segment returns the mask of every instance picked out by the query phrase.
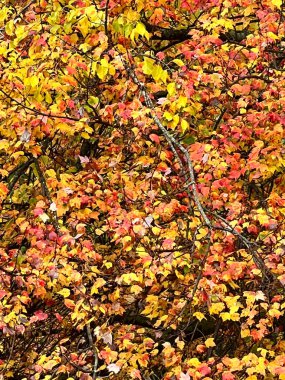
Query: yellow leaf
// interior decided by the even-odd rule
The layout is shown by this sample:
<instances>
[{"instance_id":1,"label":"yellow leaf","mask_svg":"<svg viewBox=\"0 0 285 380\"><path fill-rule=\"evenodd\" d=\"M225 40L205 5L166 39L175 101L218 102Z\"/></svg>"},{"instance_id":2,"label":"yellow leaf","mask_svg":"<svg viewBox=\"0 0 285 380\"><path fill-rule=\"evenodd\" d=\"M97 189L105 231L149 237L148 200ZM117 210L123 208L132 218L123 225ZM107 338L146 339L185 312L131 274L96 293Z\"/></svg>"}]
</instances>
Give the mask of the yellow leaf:
<instances>
[{"instance_id":1,"label":"yellow leaf","mask_svg":"<svg viewBox=\"0 0 285 380\"><path fill-rule=\"evenodd\" d=\"M46 92L45 95L45 101L49 104L51 104L53 100L52 99L51 94L48 92Z\"/></svg>"},{"instance_id":2,"label":"yellow leaf","mask_svg":"<svg viewBox=\"0 0 285 380\"><path fill-rule=\"evenodd\" d=\"M167 86L167 90L170 96L174 95L176 90L176 86L175 83L171 82L173 83L169 83Z\"/></svg>"},{"instance_id":3,"label":"yellow leaf","mask_svg":"<svg viewBox=\"0 0 285 380\"><path fill-rule=\"evenodd\" d=\"M84 11L84 12L88 17L91 22L96 23L101 21L101 18L102 12L97 12L96 7L92 5L93 6L86 7Z\"/></svg>"},{"instance_id":4,"label":"yellow leaf","mask_svg":"<svg viewBox=\"0 0 285 380\"><path fill-rule=\"evenodd\" d=\"M144 57L144 62L142 66L143 73L147 75L151 75L152 74L153 66L153 60L147 57Z\"/></svg>"},{"instance_id":5,"label":"yellow leaf","mask_svg":"<svg viewBox=\"0 0 285 380\"><path fill-rule=\"evenodd\" d=\"M176 340L177 347L181 350L183 350L183 349L185 345L185 343L184 342L180 340Z\"/></svg>"},{"instance_id":6,"label":"yellow leaf","mask_svg":"<svg viewBox=\"0 0 285 380\"><path fill-rule=\"evenodd\" d=\"M66 288L64 288L60 291L56 293L59 294L63 296L65 298L69 297L70 295L70 290Z\"/></svg>"},{"instance_id":7,"label":"yellow leaf","mask_svg":"<svg viewBox=\"0 0 285 380\"><path fill-rule=\"evenodd\" d=\"M270 32L267 33L267 37L272 38L270 39L276 40L280 38L277 36L277 35L270 31Z\"/></svg>"},{"instance_id":8,"label":"yellow leaf","mask_svg":"<svg viewBox=\"0 0 285 380\"><path fill-rule=\"evenodd\" d=\"M161 78L163 74L164 70L158 65L154 65L153 67L152 74L153 77L156 82L160 82L159 81Z\"/></svg>"},{"instance_id":9,"label":"yellow leaf","mask_svg":"<svg viewBox=\"0 0 285 380\"><path fill-rule=\"evenodd\" d=\"M106 68L108 68L109 64L107 60L104 58L100 60L101 65Z\"/></svg>"},{"instance_id":10,"label":"yellow leaf","mask_svg":"<svg viewBox=\"0 0 285 380\"><path fill-rule=\"evenodd\" d=\"M4 317L3 319L5 323L8 323L13 320L16 319L16 316L15 312L11 311L13 312L11 312Z\"/></svg>"},{"instance_id":11,"label":"yellow leaf","mask_svg":"<svg viewBox=\"0 0 285 380\"><path fill-rule=\"evenodd\" d=\"M18 37L17 39L17 43L18 43L28 35L29 31L26 25L18 25L15 31L16 36Z\"/></svg>"},{"instance_id":12,"label":"yellow leaf","mask_svg":"<svg viewBox=\"0 0 285 380\"><path fill-rule=\"evenodd\" d=\"M220 312L220 317L221 317L223 321L231 320L231 318L230 313L226 312L222 312L221 314Z\"/></svg>"},{"instance_id":13,"label":"yellow leaf","mask_svg":"<svg viewBox=\"0 0 285 380\"><path fill-rule=\"evenodd\" d=\"M89 27L90 25L87 17L85 16L83 16L83 17L79 22L77 25L77 27L80 31L82 33L83 37L86 37L87 33L88 35Z\"/></svg>"},{"instance_id":14,"label":"yellow leaf","mask_svg":"<svg viewBox=\"0 0 285 380\"><path fill-rule=\"evenodd\" d=\"M283 0L273 0L271 1L274 6L275 6L279 9L281 9L282 1Z\"/></svg>"},{"instance_id":15,"label":"yellow leaf","mask_svg":"<svg viewBox=\"0 0 285 380\"><path fill-rule=\"evenodd\" d=\"M2 6L2 9L0 11L0 20L1 24L6 20L10 12L9 8L5 6Z\"/></svg>"},{"instance_id":16,"label":"yellow leaf","mask_svg":"<svg viewBox=\"0 0 285 380\"><path fill-rule=\"evenodd\" d=\"M173 62L179 66L179 67L184 66L184 62L182 60L178 59L174 59Z\"/></svg>"},{"instance_id":17,"label":"yellow leaf","mask_svg":"<svg viewBox=\"0 0 285 380\"><path fill-rule=\"evenodd\" d=\"M186 362L188 363L186 364L190 364L189 365L194 367L198 367L201 363L197 358L192 358Z\"/></svg>"},{"instance_id":18,"label":"yellow leaf","mask_svg":"<svg viewBox=\"0 0 285 380\"><path fill-rule=\"evenodd\" d=\"M269 223L269 219L270 219L268 215L262 214L257 214L255 217L256 221L257 219L258 221L261 225L265 225Z\"/></svg>"},{"instance_id":19,"label":"yellow leaf","mask_svg":"<svg viewBox=\"0 0 285 380\"><path fill-rule=\"evenodd\" d=\"M6 24L5 31L7 35L12 36L15 28L13 20L11 20L7 23Z\"/></svg>"},{"instance_id":20,"label":"yellow leaf","mask_svg":"<svg viewBox=\"0 0 285 380\"><path fill-rule=\"evenodd\" d=\"M130 291L132 293L136 294L136 295L140 293L142 290L142 288L140 286L136 285L132 285Z\"/></svg>"},{"instance_id":21,"label":"yellow leaf","mask_svg":"<svg viewBox=\"0 0 285 380\"><path fill-rule=\"evenodd\" d=\"M229 285L234 289L238 289L239 287L234 281L230 280L229 282L228 280Z\"/></svg>"},{"instance_id":22,"label":"yellow leaf","mask_svg":"<svg viewBox=\"0 0 285 380\"><path fill-rule=\"evenodd\" d=\"M138 276L134 273L126 273L128 274L123 274L121 277L121 281L128 285L135 281L139 281L139 280Z\"/></svg>"},{"instance_id":23,"label":"yellow leaf","mask_svg":"<svg viewBox=\"0 0 285 380\"><path fill-rule=\"evenodd\" d=\"M81 134L81 138L82 137L85 139L90 139L90 137L88 133L86 132L82 132Z\"/></svg>"},{"instance_id":24,"label":"yellow leaf","mask_svg":"<svg viewBox=\"0 0 285 380\"><path fill-rule=\"evenodd\" d=\"M207 236L208 232L208 230L203 228L201 228L200 227L199 232L197 235L197 240L201 240L202 239L206 236Z\"/></svg>"},{"instance_id":25,"label":"yellow leaf","mask_svg":"<svg viewBox=\"0 0 285 380\"><path fill-rule=\"evenodd\" d=\"M97 278L91 289L91 295L95 294L93 293L97 294L99 293L98 289L106 284L106 281L102 278Z\"/></svg>"},{"instance_id":26,"label":"yellow leaf","mask_svg":"<svg viewBox=\"0 0 285 380\"><path fill-rule=\"evenodd\" d=\"M96 72L99 78L103 80L104 80L108 72L108 66L106 67L107 66L100 64L102 65L98 65L97 70Z\"/></svg>"},{"instance_id":27,"label":"yellow leaf","mask_svg":"<svg viewBox=\"0 0 285 380\"><path fill-rule=\"evenodd\" d=\"M216 345L213 338L209 338L205 341L205 345L207 348L211 347L215 347Z\"/></svg>"},{"instance_id":28,"label":"yellow leaf","mask_svg":"<svg viewBox=\"0 0 285 380\"><path fill-rule=\"evenodd\" d=\"M262 274L261 270L259 269L252 269L251 273L257 276L261 276Z\"/></svg>"},{"instance_id":29,"label":"yellow leaf","mask_svg":"<svg viewBox=\"0 0 285 380\"><path fill-rule=\"evenodd\" d=\"M268 314L272 317L278 319L282 314L280 311L275 309L272 309L268 311Z\"/></svg>"},{"instance_id":30,"label":"yellow leaf","mask_svg":"<svg viewBox=\"0 0 285 380\"><path fill-rule=\"evenodd\" d=\"M114 66L110 65L109 66L109 75L113 76L113 74L114 76L116 72L116 68Z\"/></svg>"},{"instance_id":31,"label":"yellow leaf","mask_svg":"<svg viewBox=\"0 0 285 380\"><path fill-rule=\"evenodd\" d=\"M136 26L136 29L137 33L143 36L144 36L145 32L146 32L146 28L145 28L144 24L143 24L140 22L138 22Z\"/></svg>"},{"instance_id":32,"label":"yellow leaf","mask_svg":"<svg viewBox=\"0 0 285 380\"><path fill-rule=\"evenodd\" d=\"M210 307L209 306L209 310L210 314L219 314L223 309L224 311L225 306L224 303L220 302L215 302L217 303L212 303Z\"/></svg>"},{"instance_id":33,"label":"yellow leaf","mask_svg":"<svg viewBox=\"0 0 285 380\"><path fill-rule=\"evenodd\" d=\"M50 169L45 172L48 177L52 178L56 178L56 172L52 169Z\"/></svg>"},{"instance_id":34,"label":"yellow leaf","mask_svg":"<svg viewBox=\"0 0 285 380\"><path fill-rule=\"evenodd\" d=\"M75 133L75 129L70 126L69 124L65 123L59 123L58 122L57 127L62 133L65 133L69 135L73 135Z\"/></svg>"},{"instance_id":35,"label":"yellow leaf","mask_svg":"<svg viewBox=\"0 0 285 380\"><path fill-rule=\"evenodd\" d=\"M46 355L41 355L41 356L38 361L38 364L41 365L46 361L47 357Z\"/></svg>"},{"instance_id":36,"label":"yellow leaf","mask_svg":"<svg viewBox=\"0 0 285 380\"><path fill-rule=\"evenodd\" d=\"M38 85L39 81L39 80L38 76L33 76L31 77L30 78L30 83L31 87L36 87Z\"/></svg>"},{"instance_id":37,"label":"yellow leaf","mask_svg":"<svg viewBox=\"0 0 285 380\"><path fill-rule=\"evenodd\" d=\"M88 101L89 104L93 106L99 105L98 104L99 102L99 98L94 96L89 96Z\"/></svg>"},{"instance_id":38,"label":"yellow leaf","mask_svg":"<svg viewBox=\"0 0 285 380\"><path fill-rule=\"evenodd\" d=\"M173 121L171 123L171 127L174 128L178 125L179 121L179 117L176 113L173 117Z\"/></svg>"},{"instance_id":39,"label":"yellow leaf","mask_svg":"<svg viewBox=\"0 0 285 380\"><path fill-rule=\"evenodd\" d=\"M110 262L105 262L104 265L107 269L109 269L114 265Z\"/></svg>"},{"instance_id":40,"label":"yellow leaf","mask_svg":"<svg viewBox=\"0 0 285 380\"><path fill-rule=\"evenodd\" d=\"M166 84L169 77L168 76L168 72L166 70L162 70L162 73L160 77L161 81L165 84Z\"/></svg>"},{"instance_id":41,"label":"yellow leaf","mask_svg":"<svg viewBox=\"0 0 285 380\"><path fill-rule=\"evenodd\" d=\"M131 246L132 248L132 240L131 236L125 236L121 239L121 243L122 243L125 250L128 250L129 247L129 250Z\"/></svg>"},{"instance_id":42,"label":"yellow leaf","mask_svg":"<svg viewBox=\"0 0 285 380\"><path fill-rule=\"evenodd\" d=\"M199 312L196 312L192 315L195 317L200 321L203 319L206 319L203 313Z\"/></svg>"},{"instance_id":43,"label":"yellow leaf","mask_svg":"<svg viewBox=\"0 0 285 380\"><path fill-rule=\"evenodd\" d=\"M152 227L152 231L154 235L159 235L161 231L161 229L157 227Z\"/></svg>"},{"instance_id":44,"label":"yellow leaf","mask_svg":"<svg viewBox=\"0 0 285 380\"><path fill-rule=\"evenodd\" d=\"M187 97L183 96L180 96L177 101L176 104L177 108L182 108L186 106L187 102Z\"/></svg>"},{"instance_id":45,"label":"yellow leaf","mask_svg":"<svg viewBox=\"0 0 285 380\"><path fill-rule=\"evenodd\" d=\"M241 330L241 338L244 338L250 336L250 329L246 328L245 328Z\"/></svg>"},{"instance_id":46,"label":"yellow leaf","mask_svg":"<svg viewBox=\"0 0 285 380\"><path fill-rule=\"evenodd\" d=\"M185 133L185 131L189 129L189 125L187 121L184 119L182 119L181 124L181 128L183 133Z\"/></svg>"},{"instance_id":47,"label":"yellow leaf","mask_svg":"<svg viewBox=\"0 0 285 380\"><path fill-rule=\"evenodd\" d=\"M5 376L8 380L8 378L12 378L14 374L14 372L12 371L7 371L6 373L5 371Z\"/></svg>"},{"instance_id":48,"label":"yellow leaf","mask_svg":"<svg viewBox=\"0 0 285 380\"><path fill-rule=\"evenodd\" d=\"M139 19L140 17L139 13L136 11L130 8L129 8L127 12L126 13L127 18L129 22L131 21L135 21Z\"/></svg>"},{"instance_id":49,"label":"yellow leaf","mask_svg":"<svg viewBox=\"0 0 285 380\"><path fill-rule=\"evenodd\" d=\"M166 111L163 116L167 121L171 121L173 118L173 116L170 112Z\"/></svg>"},{"instance_id":50,"label":"yellow leaf","mask_svg":"<svg viewBox=\"0 0 285 380\"><path fill-rule=\"evenodd\" d=\"M16 159L20 156L24 155L24 152L23 151L19 151L14 153L10 156L15 159Z\"/></svg>"},{"instance_id":51,"label":"yellow leaf","mask_svg":"<svg viewBox=\"0 0 285 380\"><path fill-rule=\"evenodd\" d=\"M100 305L99 309L104 315L106 313L105 309L101 306Z\"/></svg>"},{"instance_id":52,"label":"yellow leaf","mask_svg":"<svg viewBox=\"0 0 285 380\"><path fill-rule=\"evenodd\" d=\"M9 141L7 140L2 139L1 141L0 139L0 150L7 150L9 146Z\"/></svg>"},{"instance_id":53,"label":"yellow leaf","mask_svg":"<svg viewBox=\"0 0 285 380\"><path fill-rule=\"evenodd\" d=\"M140 22L138 22L136 26L135 30L137 34L147 38L148 40L149 38L149 34L146 29L144 24Z\"/></svg>"},{"instance_id":54,"label":"yellow leaf","mask_svg":"<svg viewBox=\"0 0 285 380\"><path fill-rule=\"evenodd\" d=\"M225 51L229 51L230 47L228 43L224 44L222 44L221 48Z\"/></svg>"},{"instance_id":55,"label":"yellow leaf","mask_svg":"<svg viewBox=\"0 0 285 380\"><path fill-rule=\"evenodd\" d=\"M90 134L94 131L93 130L90 126L86 125L84 128L85 132L89 134Z\"/></svg>"}]
</instances>

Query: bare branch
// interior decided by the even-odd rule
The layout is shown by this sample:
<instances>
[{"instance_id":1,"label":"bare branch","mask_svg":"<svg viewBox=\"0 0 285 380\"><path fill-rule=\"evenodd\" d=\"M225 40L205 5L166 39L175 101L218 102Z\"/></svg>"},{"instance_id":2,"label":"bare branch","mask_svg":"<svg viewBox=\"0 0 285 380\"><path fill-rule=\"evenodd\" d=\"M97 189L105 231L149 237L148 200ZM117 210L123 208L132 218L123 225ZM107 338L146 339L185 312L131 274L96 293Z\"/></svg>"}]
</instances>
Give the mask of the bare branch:
<instances>
[{"instance_id":1,"label":"bare branch","mask_svg":"<svg viewBox=\"0 0 285 380\"><path fill-rule=\"evenodd\" d=\"M32 164L33 160L31 157L28 161L20 165L12 171L10 172L8 177L15 173L15 174L12 180L9 184L8 186L9 190L8 196L11 195L16 184L20 178L26 171L31 164Z\"/></svg>"},{"instance_id":2,"label":"bare branch","mask_svg":"<svg viewBox=\"0 0 285 380\"><path fill-rule=\"evenodd\" d=\"M187 163L188 169L188 173L190 181L190 187L192 191L195 203L198 209L205 224L209 227L211 227L211 223L204 210L200 201L196 183L195 179L195 175L193 165L189 153L186 148L171 135L163 125L155 112L155 108L153 103L146 89L144 84L139 81L134 71L124 62L125 67L131 78L133 79L134 83L138 85L145 100L147 106L151 111L151 116L154 121L163 134L166 139L171 147L172 151L177 151L173 148L176 146L182 152ZM180 164L181 166L181 160L178 158ZM177 159L178 154L175 154Z\"/></svg>"},{"instance_id":3,"label":"bare branch","mask_svg":"<svg viewBox=\"0 0 285 380\"><path fill-rule=\"evenodd\" d=\"M91 330L89 322L86 326L87 334L90 347L92 347L94 356L94 361L92 375L92 380L96 380L96 376L98 363L98 357L97 350L94 344L92 335Z\"/></svg>"}]
</instances>

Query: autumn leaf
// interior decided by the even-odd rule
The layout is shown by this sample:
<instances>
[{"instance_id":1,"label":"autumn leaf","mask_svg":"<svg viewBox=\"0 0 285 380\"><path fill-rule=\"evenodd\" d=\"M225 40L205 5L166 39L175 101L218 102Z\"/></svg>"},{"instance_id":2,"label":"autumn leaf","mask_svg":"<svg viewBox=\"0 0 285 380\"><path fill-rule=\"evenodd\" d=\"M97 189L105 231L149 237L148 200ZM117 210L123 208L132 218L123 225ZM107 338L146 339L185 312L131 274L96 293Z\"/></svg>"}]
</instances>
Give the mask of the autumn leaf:
<instances>
[{"instance_id":1,"label":"autumn leaf","mask_svg":"<svg viewBox=\"0 0 285 380\"><path fill-rule=\"evenodd\" d=\"M70 296L70 290L66 288L63 289L57 293L61 295L65 298L66 298Z\"/></svg>"},{"instance_id":2,"label":"autumn leaf","mask_svg":"<svg viewBox=\"0 0 285 380\"><path fill-rule=\"evenodd\" d=\"M129 0L119 1L79 0L75 2L8 0L0 8L0 45L1 75L0 98L0 288L1 374L6 379L28 377L84 379L111 377L118 379L237 379L241 376L250 380L284 377L284 341L283 332L285 304L283 288L285 281L284 246L285 185L284 178L285 155L284 140L285 114L284 3L277 0L258 2L226 0L202 1Z\"/></svg>"},{"instance_id":3,"label":"autumn leaf","mask_svg":"<svg viewBox=\"0 0 285 380\"><path fill-rule=\"evenodd\" d=\"M205 342L205 346L208 348L213 347L217 346L216 345L213 338L208 338Z\"/></svg>"},{"instance_id":4,"label":"autumn leaf","mask_svg":"<svg viewBox=\"0 0 285 380\"><path fill-rule=\"evenodd\" d=\"M35 316L37 317L37 320L42 321L46 320L48 318L48 314L43 312L42 310L39 310L35 312Z\"/></svg>"},{"instance_id":5,"label":"autumn leaf","mask_svg":"<svg viewBox=\"0 0 285 380\"><path fill-rule=\"evenodd\" d=\"M73 301L70 299L66 298L64 301L65 306L69 309L73 309L75 308L75 304L74 301Z\"/></svg>"}]
</instances>

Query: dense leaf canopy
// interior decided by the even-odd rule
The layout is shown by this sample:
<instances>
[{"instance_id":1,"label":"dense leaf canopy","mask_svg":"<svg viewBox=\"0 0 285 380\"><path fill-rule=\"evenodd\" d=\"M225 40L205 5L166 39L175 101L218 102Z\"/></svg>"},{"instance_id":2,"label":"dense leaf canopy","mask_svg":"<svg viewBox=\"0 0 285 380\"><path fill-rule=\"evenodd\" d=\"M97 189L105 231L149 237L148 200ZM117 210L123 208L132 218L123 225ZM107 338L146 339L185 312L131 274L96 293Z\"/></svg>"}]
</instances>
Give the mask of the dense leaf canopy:
<instances>
[{"instance_id":1,"label":"dense leaf canopy","mask_svg":"<svg viewBox=\"0 0 285 380\"><path fill-rule=\"evenodd\" d=\"M232 380L285 379L285 231L285 133L285 3L280 0L101 0L0 0L0 377L4 379L115 379L168 380L213 379Z\"/></svg>"}]
</instances>

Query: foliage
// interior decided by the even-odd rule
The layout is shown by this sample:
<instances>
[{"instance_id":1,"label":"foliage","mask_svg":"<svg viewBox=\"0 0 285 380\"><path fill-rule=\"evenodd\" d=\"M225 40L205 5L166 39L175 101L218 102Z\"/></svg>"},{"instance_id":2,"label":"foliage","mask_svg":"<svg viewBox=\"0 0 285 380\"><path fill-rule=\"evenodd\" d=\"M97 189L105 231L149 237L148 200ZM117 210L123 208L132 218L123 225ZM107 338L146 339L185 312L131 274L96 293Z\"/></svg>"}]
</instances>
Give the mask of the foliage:
<instances>
[{"instance_id":1,"label":"foliage","mask_svg":"<svg viewBox=\"0 0 285 380\"><path fill-rule=\"evenodd\" d=\"M0 198L1 247L0 252L0 373L4 379L131 379L158 380L223 379L285 379L284 293L285 271L284 217L285 213L284 140L285 112L285 39L284 2L280 0L208 0L18 0L1 0L0 19Z\"/></svg>"}]
</instances>

